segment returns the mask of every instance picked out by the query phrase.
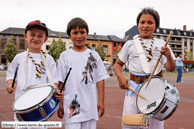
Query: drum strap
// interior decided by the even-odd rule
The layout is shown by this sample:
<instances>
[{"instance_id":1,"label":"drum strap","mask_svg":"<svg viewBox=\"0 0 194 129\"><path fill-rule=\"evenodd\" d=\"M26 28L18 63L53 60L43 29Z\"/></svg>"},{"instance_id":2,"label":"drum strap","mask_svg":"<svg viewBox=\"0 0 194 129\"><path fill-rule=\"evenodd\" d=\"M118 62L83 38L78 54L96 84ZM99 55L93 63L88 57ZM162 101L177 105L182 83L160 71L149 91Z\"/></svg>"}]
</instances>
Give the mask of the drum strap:
<instances>
[{"instance_id":1,"label":"drum strap","mask_svg":"<svg viewBox=\"0 0 194 129\"><path fill-rule=\"evenodd\" d=\"M49 85L54 87L55 90L56 88L53 81L50 70L49 69L47 62L43 54L42 53L41 51L40 55L41 53L41 57L43 61L46 71L48 78L50 82L51 83L44 84L40 84L32 85L27 87L27 76L28 62L28 53L26 50L25 53L24 65L25 73L26 76L25 77L25 82L24 87L22 91L24 91L28 89L41 87L48 86Z\"/></svg>"},{"instance_id":2,"label":"drum strap","mask_svg":"<svg viewBox=\"0 0 194 129\"><path fill-rule=\"evenodd\" d=\"M143 71L148 75L152 74L151 73L151 72L148 61L147 60L147 56L146 58L145 53L141 44L139 40L139 39L138 35L136 35L133 37L135 44L139 57L142 67ZM162 69L162 65L160 61L154 73L154 75L158 74L161 70Z\"/></svg>"}]
</instances>

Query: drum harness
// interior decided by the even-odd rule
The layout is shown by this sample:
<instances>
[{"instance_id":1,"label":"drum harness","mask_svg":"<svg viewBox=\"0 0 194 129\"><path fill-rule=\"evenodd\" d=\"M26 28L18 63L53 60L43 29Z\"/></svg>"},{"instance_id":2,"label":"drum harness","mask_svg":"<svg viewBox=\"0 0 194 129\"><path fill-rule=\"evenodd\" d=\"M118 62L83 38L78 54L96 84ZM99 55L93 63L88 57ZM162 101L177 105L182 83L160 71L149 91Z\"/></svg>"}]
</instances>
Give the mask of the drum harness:
<instances>
[{"instance_id":1,"label":"drum harness","mask_svg":"<svg viewBox=\"0 0 194 129\"><path fill-rule=\"evenodd\" d=\"M139 84L143 82L150 76L151 72L147 59L145 55L145 53L141 44L140 39L139 41L139 36L137 35L133 37L137 51L137 52L139 56L140 61L143 71L146 73L147 77L143 77L135 76L132 74L131 75L131 79L137 83ZM162 67L162 63L160 62L154 73L154 75L158 75L156 76L162 77L162 73L161 71Z\"/></svg>"},{"instance_id":2,"label":"drum harness","mask_svg":"<svg viewBox=\"0 0 194 129\"><path fill-rule=\"evenodd\" d=\"M28 62L28 51L25 51L24 67L25 71L25 76L26 74L25 79L25 83L24 87L22 91L24 92L25 91L28 89L36 88L43 87L50 85L51 86L55 89L56 89L56 85L55 87L51 74L51 73L48 66L47 62L42 52L40 52L42 60L43 60L43 63L45 67L48 78L50 82L51 83L43 84L38 84L32 85L27 87L27 76Z\"/></svg>"}]
</instances>

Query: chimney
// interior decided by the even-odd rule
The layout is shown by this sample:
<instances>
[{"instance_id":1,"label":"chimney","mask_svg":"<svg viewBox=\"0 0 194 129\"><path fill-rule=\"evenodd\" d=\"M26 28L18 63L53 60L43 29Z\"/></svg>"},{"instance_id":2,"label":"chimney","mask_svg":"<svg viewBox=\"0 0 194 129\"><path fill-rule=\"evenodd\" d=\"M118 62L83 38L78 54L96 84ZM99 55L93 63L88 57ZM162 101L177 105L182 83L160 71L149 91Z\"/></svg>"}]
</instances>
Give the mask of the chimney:
<instances>
[{"instance_id":1,"label":"chimney","mask_svg":"<svg viewBox=\"0 0 194 129\"><path fill-rule=\"evenodd\" d=\"M183 30L187 31L186 30L186 25L184 25L183 28Z\"/></svg>"},{"instance_id":2,"label":"chimney","mask_svg":"<svg viewBox=\"0 0 194 129\"><path fill-rule=\"evenodd\" d=\"M96 32L94 32L94 36L96 39Z\"/></svg>"}]
</instances>

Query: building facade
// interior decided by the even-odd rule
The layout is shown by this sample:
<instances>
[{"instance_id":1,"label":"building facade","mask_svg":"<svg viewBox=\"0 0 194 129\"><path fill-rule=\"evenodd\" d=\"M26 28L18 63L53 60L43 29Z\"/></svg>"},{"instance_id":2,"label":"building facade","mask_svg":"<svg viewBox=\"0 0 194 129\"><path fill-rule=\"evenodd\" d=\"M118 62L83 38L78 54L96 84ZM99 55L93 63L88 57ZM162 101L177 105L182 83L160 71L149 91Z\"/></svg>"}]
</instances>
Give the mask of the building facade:
<instances>
[{"instance_id":1,"label":"building facade","mask_svg":"<svg viewBox=\"0 0 194 129\"><path fill-rule=\"evenodd\" d=\"M125 42L123 39L121 39L114 35L110 35L106 36L102 35L96 35L96 33L93 34L89 34L87 38L86 45L86 47L89 42L90 44L92 49L95 50L99 42L101 42L103 46L105 54L106 54L105 59L106 61L111 62L112 65L115 61L115 56L116 52L119 47L122 48L122 47ZM6 59L4 51L4 47L5 48L7 43L9 42L12 35L13 35L13 41L17 48L17 53L19 53L25 51L28 47L28 45L23 36L24 32L25 32L25 28L12 28L10 27L0 32L0 64L4 63L5 65L8 61ZM73 46L73 44L71 40L68 36L66 32L59 32L48 29L48 40L42 46L42 50L43 50L48 53L49 49L49 45L51 45L53 40L58 40L59 38L59 33L61 34L61 38L64 43L66 47L66 50L71 49Z\"/></svg>"}]
</instances>

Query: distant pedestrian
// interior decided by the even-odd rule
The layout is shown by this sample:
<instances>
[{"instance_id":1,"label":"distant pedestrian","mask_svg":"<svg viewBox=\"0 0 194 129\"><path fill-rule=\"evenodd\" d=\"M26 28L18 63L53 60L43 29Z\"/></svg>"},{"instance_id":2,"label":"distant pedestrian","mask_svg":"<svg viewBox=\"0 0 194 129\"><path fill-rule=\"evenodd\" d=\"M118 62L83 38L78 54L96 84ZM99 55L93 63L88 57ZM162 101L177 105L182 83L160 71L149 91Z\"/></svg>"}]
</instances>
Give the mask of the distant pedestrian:
<instances>
[{"instance_id":1,"label":"distant pedestrian","mask_svg":"<svg viewBox=\"0 0 194 129\"><path fill-rule=\"evenodd\" d=\"M176 68L178 73L176 82L179 83L180 82L184 82L182 81L181 80L181 79L183 71L183 58L181 54L178 54L178 57L176 59Z\"/></svg>"}]
</instances>

